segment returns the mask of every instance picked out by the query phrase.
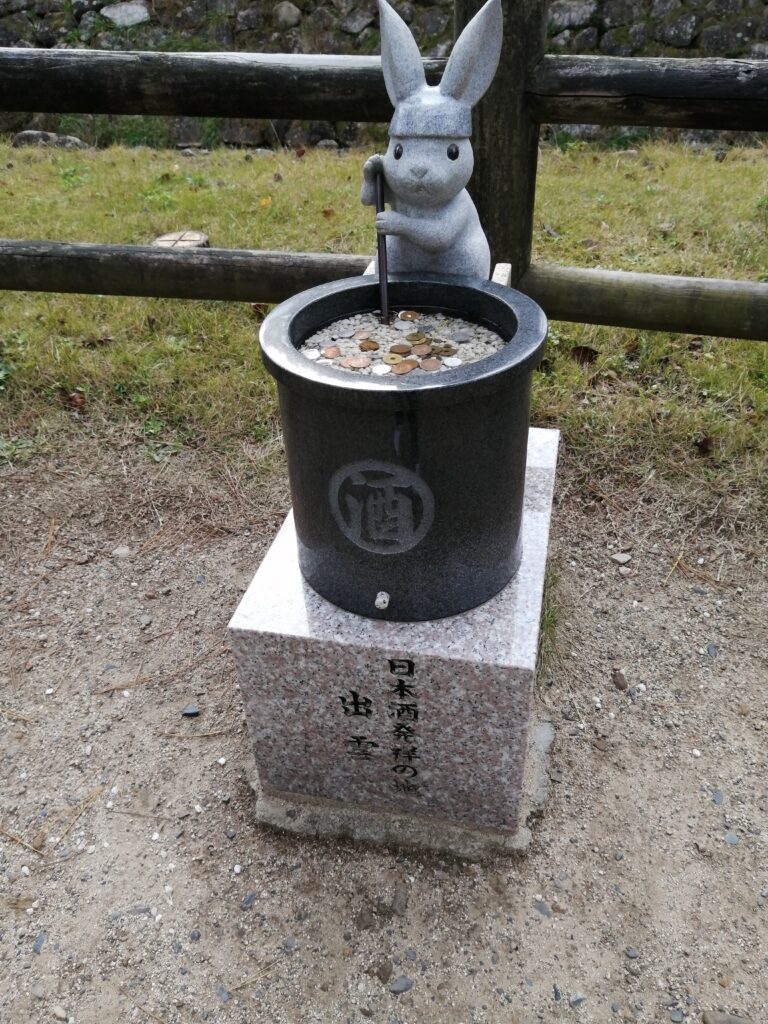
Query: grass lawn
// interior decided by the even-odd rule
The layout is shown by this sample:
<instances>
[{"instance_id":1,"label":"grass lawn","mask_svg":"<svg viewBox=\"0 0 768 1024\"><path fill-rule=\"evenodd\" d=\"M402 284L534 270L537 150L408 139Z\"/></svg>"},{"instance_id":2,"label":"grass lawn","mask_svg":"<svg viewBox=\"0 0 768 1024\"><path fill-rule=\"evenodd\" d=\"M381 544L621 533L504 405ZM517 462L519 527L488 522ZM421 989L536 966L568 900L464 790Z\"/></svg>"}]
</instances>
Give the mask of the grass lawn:
<instances>
[{"instance_id":1,"label":"grass lawn","mask_svg":"<svg viewBox=\"0 0 768 1024\"><path fill-rule=\"evenodd\" d=\"M0 459L18 462L65 443L73 430L130 438L156 458L185 446L231 454L247 441L273 448L278 429L274 389L261 364L256 339L262 309L240 304L5 292L0 305ZM758 525L768 510L766 486L768 459L768 345L553 322L547 359L534 384L533 421L560 427L577 482L604 491L638 486L652 477L686 483L728 527ZM189 159L172 151L118 148L83 152L13 149L0 141L0 237L142 244L165 232L185 228L205 230L213 246L355 253L373 252L371 213L357 200L364 152L255 155L221 149ZM723 161L712 151L650 141L631 151L600 150L586 144L541 150L534 245L535 259L581 266L760 280L768 280L768 146L731 150Z\"/></svg>"}]
</instances>

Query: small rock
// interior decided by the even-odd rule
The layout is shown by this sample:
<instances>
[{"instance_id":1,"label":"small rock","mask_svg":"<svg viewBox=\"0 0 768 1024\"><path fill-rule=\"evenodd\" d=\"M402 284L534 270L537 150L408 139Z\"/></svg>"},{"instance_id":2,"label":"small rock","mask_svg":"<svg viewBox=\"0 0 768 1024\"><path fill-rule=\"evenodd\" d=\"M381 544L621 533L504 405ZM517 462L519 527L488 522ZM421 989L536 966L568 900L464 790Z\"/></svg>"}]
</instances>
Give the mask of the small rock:
<instances>
[{"instance_id":1,"label":"small rock","mask_svg":"<svg viewBox=\"0 0 768 1024\"><path fill-rule=\"evenodd\" d=\"M612 682L616 689L622 691L626 691L628 687L628 683L624 674L620 669L613 669L612 674Z\"/></svg>"},{"instance_id":2,"label":"small rock","mask_svg":"<svg viewBox=\"0 0 768 1024\"><path fill-rule=\"evenodd\" d=\"M614 856L616 861L619 862L623 859L623 851L619 849L620 850L616 850Z\"/></svg>"},{"instance_id":3,"label":"small rock","mask_svg":"<svg viewBox=\"0 0 768 1024\"><path fill-rule=\"evenodd\" d=\"M715 805L720 806L723 804L724 796L721 790L717 789L713 791L712 798Z\"/></svg>"},{"instance_id":4,"label":"small rock","mask_svg":"<svg viewBox=\"0 0 768 1024\"><path fill-rule=\"evenodd\" d=\"M412 962L416 960L417 956L416 951L412 948L406 948L406 959Z\"/></svg>"},{"instance_id":5,"label":"small rock","mask_svg":"<svg viewBox=\"0 0 768 1024\"><path fill-rule=\"evenodd\" d=\"M182 709L181 714L183 717L192 718L199 716L200 712L199 708L196 704L192 703L187 705Z\"/></svg>"},{"instance_id":6,"label":"small rock","mask_svg":"<svg viewBox=\"0 0 768 1024\"><path fill-rule=\"evenodd\" d=\"M389 991L394 994L401 994L410 990L413 986L413 982L405 975L401 975L389 985Z\"/></svg>"},{"instance_id":7,"label":"small rock","mask_svg":"<svg viewBox=\"0 0 768 1024\"><path fill-rule=\"evenodd\" d=\"M611 558L616 564L623 566L627 564L632 559L632 555L627 552L619 552L612 555Z\"/></svg>"},{"instance_id":8,"label":"small rock","mask_svg":"<svg viewBox=\"0 0 768 1024\"><path fill-rule=\"evenodd\" d=\"M390 960L383 960L376 968L375 972L378 979L385 985L391 978L393 971L393 966Z\"/></svg>"},{"instance_id":9,"label":"small rock","mask_svg":"<svg viewBox=\"0 0 768 1024\"><path fill-rule=\"evenodd\" d=\"M734 846L738 844L739 840L738 836L734 833L730 831L725 834L725 842L729 845Z\"/></svg>"},{"instance_id":10,"label":"small rock","mask_svg":"<svg viewBox=\"0 0 768 1024\"><path fill-rule=\"evenodd\" d=\"M113 549L111 553L114 558L121 559L125 559L130 557L131 553L131 549L126 545L120 545Z\"/></svg>"},{"instance_id":11,"label":"small rock","mask_svg":"<svg viewBox=\"0 0 768 1024\"><path fill-rule=\"evenodd\" d=\"M236 837L236 832L233 828L228 828L225 833L226 837L230 840L234 840Z\"/></svg>"},{"instance_id":12,"label":"small rock","mask_svg":"<svg viewBox=\"0 0 768 1024\"><path fill-rule=\"evenodd\" d=\"M356 915L354 920L355 926L358 930L369 930L374 927L375 921L373 915L369 909L365 908Z\"/></svg>"},{"instance_id":13,"label":"small rock","mask_svg":"<svg viewBox=\"0 0 768 1024\"><path fill-rule=\"evenodd\" d=\"M257 897L255 893L250 893L245 896L242 900L240 905L242 910L247 910L252 909L255 904Z\"/></svg>"},{"instance_id":14,"label":"small rock","mask_svg":"<svg viewBox=\"0 0 768 1024\"><path fill-rule=\"evenodd\" d=\"M551 909L545 901L541 900L534 900L533 905L534 909L546 918L552 918L552 913Z\"/></svg>"},{"instance_id":15,"label":"small rock","mask_svg":"<svg viewBox=\"0 0 768 1024\"><path fill-rule=\"evenodd\" d=\"M639 958L639 951L634 947L629 946L625 951L627 959L635 959Z\"/></svg>"},{"instance_id":16,"label":"small rock","mask_svg":"<svg viewBox=\"0 0 768 1024\"><path fill-rule=\"evenodd\" d=\"M33 947L34 953L39 955L41 953L43 946L45 942L46 936L45 932L40 932L36 939Z\"/></svg>"},{"instance_id":17,"label":"small rock","mask_svg":"<svg viewBox=\"0 0 768 1024\"><path fill-rule=\"evenodd\" d=\"M718 647L713 643L707 644L706 651L707 655L711 658L715 658L718 653Z\"/></svg>"},{"instance_id":18,"label":"small rock","mask_svg":"<svg viewBox=\"0 0 768 1024\"><path fill-rule=\"evenodd\" d=\"M43 984L40 982L35 982L31 988L31 992L34 998L39 999L44 998L45 992Z\"/></svg>"},{"instance_id":19,"label":"small rock","mask_svg":"<svg viewBox=\"0 0 768 1024\"><path fill-rule=\"evenodd\" d=\"M43 131L25 130L14 135L10 144L15 148L36 145L50 147L56 147L68 149L82 149L87 148L85 142L74 136L57 134Z\"/></svg>"},{"instance_id":20,"label":"small rock","mask_svg":"<svg viewBox=\"0 0 768 1024\"><path fill-rule=\"evenodd\" d=\"M683 1010L678 1008L678 1009L673 1010L670 1016L671 1021L675 1024L680 1024L680 1022L684 1021L685 1015Z\"/></svg>"},{"instance_id":21,"label":"small rock","mask_svg":"<svg viewBox=\"0 0 768 1024\"><path fill-rule=\"evenodd\" d=\"M222 984L218 984L216 992L218 997L222 1003L225 1003L232 999L232 993L228 990Z\"/></svg>"},{"instance_id":22,"label":"small rock","mask_svg":"<svg viewBox=\"0 0 768 1024\"><path fill-rule=\"evenodd\" d=\"M201 934L199 930L192 930L190 933L190 941L195 942L199 941L201 937Z\"/></svg>"},{"instance_id":23,"label":"small rock","mask_svg":"<svg viewBox=\"0 0 768 1024\"><path fill-rule=\"evenodd\" d=\"M283 945L284 952L291 953L295 952L298 948L298 943L296 939L292 937L289 937L284 940Z\"/></svg>"},{"instance_id":24,"label":"small rock","mask_svg":"<svg viewBox=\"0 0 768 1024\"><path fill-rule=\"evenodd\" d=\"M559 988L556 983L553 986L553 997L556 1002L561 1002L562 994Z\"/></svg>"},{"instance_id":25,"label":"small rock","mask_svg":"<svg viewBox=\"0 0 768 1024\"><path fill-rule=\"evenodd\" d=\"M54 1017L58 1020L67 1021L67 1010L59 1004L57 1004L52 1007L52 1013Z\"/></svg>"},{"instance_id":26,"label":"small rock","mask_svg":"<svg viewBox=\"0 0 768 1024\"><path fill-rule=\"evenodd\" d=\"M612 1013L617 1014L620 1012L620 1006L621 1005L616 1002L612 1002L611 1005L611 1009Z\"/></svg>"},{"instance_id":27,"label":"small rock","mask_svg":"<svg viewBox=\"0 0 768 1024\"><path fill-rule=\"evenodd\" d=\"M586 995L578 992L571 995L569 999L569 1004L572 1009L576 1009L580 1007L586 1003L587 999Z\"/></svg>"},{"instance_id":28,"label":"small rock","mask_svg":"<svg viewBox=\"0 0 768 1024\"><path fill-rule=\"evenodd\" d=\"M277 29L284 31L295 27L301 22L302 16L301 10L290 0L283 0L273 8L273 21Z\"/></svg>"},{"instance_id":29,"label":"small rock","mask_svg":"<svg viewBox=\"0 0 768 1024\"><path fill-rule=\"evenodd\" d=\"M125 0L101 8L101 16L106 18L119 28L125 28L144 23L150 20L150 13L143 0Z\"/></svg>"}]
</instances>

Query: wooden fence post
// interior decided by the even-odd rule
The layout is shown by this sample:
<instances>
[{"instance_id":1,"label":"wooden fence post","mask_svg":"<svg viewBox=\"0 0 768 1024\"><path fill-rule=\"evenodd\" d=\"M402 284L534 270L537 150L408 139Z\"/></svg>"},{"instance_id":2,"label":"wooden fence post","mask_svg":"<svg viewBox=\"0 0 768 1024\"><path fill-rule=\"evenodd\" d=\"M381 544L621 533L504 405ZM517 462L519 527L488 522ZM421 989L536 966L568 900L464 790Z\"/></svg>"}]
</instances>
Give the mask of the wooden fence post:
<instances>
[{"instance_id":1,"label":"wooden fence post","mask_svg":"<svg viewBox=\"0 0 768 1024\"><path fill-rule=\"evenodd\" d=\"M530 263L538 148L539 127L528 112L525 96L525 86L532 70L540 62L545 50L547 0L502 0L504 23L504 39L499 67L493 83L473 114L473 146L475 154L475 170L469 187L490 243L492 263L502 262L511 264L511 284L516 286ZM485 0L455 0L454 9L456 37Z\"/></svg>"}]
</instances>

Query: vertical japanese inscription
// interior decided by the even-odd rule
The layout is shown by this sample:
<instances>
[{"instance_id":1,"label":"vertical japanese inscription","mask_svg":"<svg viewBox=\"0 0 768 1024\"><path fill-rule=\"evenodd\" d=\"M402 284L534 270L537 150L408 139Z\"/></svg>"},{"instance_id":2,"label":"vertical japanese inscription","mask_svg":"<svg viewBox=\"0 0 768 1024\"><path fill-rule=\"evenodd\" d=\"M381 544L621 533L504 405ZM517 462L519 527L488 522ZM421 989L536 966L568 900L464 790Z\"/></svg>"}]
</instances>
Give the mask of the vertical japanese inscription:
<instances>
[{"instance_id":1,"label":"vertical japanese inscription","mask_svg":"<svg viewBox=\"0 0 768 1024\"><path fill-rule=\"evenodd\" d=\"M393 658L387 660L388 668L386 700L386 711L391 744L390 755L383 766L387 771L389 783L399 793L418 793L421 787L419 779L420 745L419 723L420 713L415 664L411 659ZM350 689L338 695L345 719L356 719L355 728L345 739L345 755L355 762L373 762L382 745L366 733L366 726L375 714L374 700L356 690Z\"/></svg>"},{"instance_id":2,"label":"vertical japanese inscription","mask_svg":"<svg viewBox=\"0 0 768 1024\"><path fill-rule=\"evenodd\" d=\"M393 786L398 792L413 793L420 791L420 783L416 781L420 771L415 763L420 759L418 744L419 740L418 730L419 714L417 687L414 662L409 659L388 659L391 678L388 709L390 718L393 719L392 732L393 745L391 751L394 762L390 767L395 776Z\"/></svg>"}]
</instances>

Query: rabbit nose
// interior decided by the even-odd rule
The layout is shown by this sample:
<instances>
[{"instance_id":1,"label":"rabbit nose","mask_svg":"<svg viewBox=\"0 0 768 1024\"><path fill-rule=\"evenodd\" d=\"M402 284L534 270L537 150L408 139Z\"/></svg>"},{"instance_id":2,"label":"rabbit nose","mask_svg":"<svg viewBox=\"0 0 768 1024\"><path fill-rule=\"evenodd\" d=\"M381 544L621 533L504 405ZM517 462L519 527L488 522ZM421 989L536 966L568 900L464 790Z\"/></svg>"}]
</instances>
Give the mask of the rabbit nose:
<instances>
[{"instance_id":1,"label":"rabbit nose","mask_svg":"<svg viewBox=\"0 0 768 1024\"><path fill-rule=\"evenodd\" d=\"M411 173L415 178L420 179L424 178L429 168L425 166L413 166L411 169Z\"/></svg>"}]
</instances>

